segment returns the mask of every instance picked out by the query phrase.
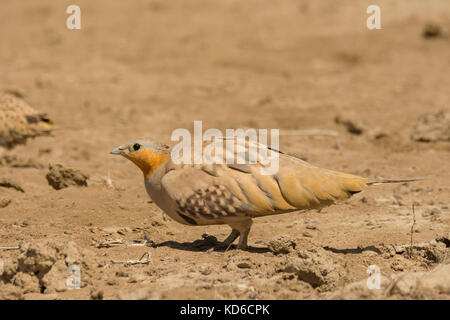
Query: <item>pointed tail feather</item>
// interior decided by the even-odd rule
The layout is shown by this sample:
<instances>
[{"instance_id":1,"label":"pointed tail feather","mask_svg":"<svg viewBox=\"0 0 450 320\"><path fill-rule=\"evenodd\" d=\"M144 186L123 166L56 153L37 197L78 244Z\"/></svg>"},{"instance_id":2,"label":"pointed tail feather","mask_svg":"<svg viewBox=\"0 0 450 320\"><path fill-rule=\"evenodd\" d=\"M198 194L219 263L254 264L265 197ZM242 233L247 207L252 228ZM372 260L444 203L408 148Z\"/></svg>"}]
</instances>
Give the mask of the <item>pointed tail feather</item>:
<instances>
[{"instance_id":1,"label":"pointed tail feather","mask_svg":"<svg viewBox=\"0 0 450 320\"><path fill-rule=\"evenodd\" d=\"M387 179L385 180L381 180L368 182L365 184L370 185L375 185L389 183L405 183L417 181L422 181L425 179L409 179L395 180Z\"/></svg>"}]
</instances>

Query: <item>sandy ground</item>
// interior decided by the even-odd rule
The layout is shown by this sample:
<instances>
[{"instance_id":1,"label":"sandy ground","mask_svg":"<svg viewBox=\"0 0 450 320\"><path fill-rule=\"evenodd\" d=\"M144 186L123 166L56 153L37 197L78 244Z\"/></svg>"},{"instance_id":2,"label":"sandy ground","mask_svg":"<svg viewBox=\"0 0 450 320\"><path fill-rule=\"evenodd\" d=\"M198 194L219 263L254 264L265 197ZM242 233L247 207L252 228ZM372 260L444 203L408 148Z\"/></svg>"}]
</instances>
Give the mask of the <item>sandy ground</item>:
<instances>
[{"instance_id":1,"label":"sandy ground","mask_svg":"<svg viewBox=\"0 0 450 320\"><path fill-rule=\"evenodd\" d=\"M450 298L448 233L450 224L450 141L417 142L410 138L416 121L423 114L450 110L450 7L447 0L421 1L376 1L381 5L382 30L368 30L365 25L367 6L374 1L284 1L275 5L273 1L143 1L25 1L3 0L0 6L0 89L16 92L37 109L48 113L59 128L51 138L37 138L6 153L29 165L20 168L4 160L0 175L22 187L23 191L0 187L0 246L22 248L0 251L0 299L110 299L114 298L197 299ZM167 219L146 195L141 172L128 161L108 155L111 149L133 138L148 137L154 141L168 141L174 128L193 128L193 120L203 120L203 128L278 128L282 130L334 130L339 136L281 135L280 149L319 166L375 178L422 178L426 180L408 184L372 186L348 201L322 210L256 219L250 237L248 251L230 250L226 252L215 249L216 237L220 242L229 233L229 226L188 227ZM72 186L59 190L52 189L46 178L49 163L75 169L90 177L86 186ZM82 30L65 29L66 7L74 2L82 8ZM381 289L370 290L365 286L370 264L378 266L382 276ZM67 290L67 266L79 266L82 288ZM443 27L439 36L427 39L421 35L428 21ZM363 134L353 134L334 120L338 116L360 127ZM412 208L415 202L415 224Z\"/></svg>"}]
</instances>

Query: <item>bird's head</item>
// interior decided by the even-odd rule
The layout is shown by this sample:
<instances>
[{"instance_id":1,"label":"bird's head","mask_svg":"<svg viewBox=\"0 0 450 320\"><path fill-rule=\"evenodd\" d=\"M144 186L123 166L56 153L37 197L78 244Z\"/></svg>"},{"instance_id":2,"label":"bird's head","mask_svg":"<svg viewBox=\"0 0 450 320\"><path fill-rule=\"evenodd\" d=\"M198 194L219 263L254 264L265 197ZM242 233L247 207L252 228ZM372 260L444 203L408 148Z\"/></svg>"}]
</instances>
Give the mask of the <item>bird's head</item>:
<instances>
[{"instance_id":1,"label":"bird's head","mask_svg":"<svg viewBox=\"0 0 450 320\"><path fill-rule=\"evenodd\" d=\"M146 141L138 140L126 143L110 151L110 154L121 155L131 161L142 170L145 178L149 178L154 171L169 157L170 150L169 146L162 144L157 144Z\"/></svg>"}]
</instances>

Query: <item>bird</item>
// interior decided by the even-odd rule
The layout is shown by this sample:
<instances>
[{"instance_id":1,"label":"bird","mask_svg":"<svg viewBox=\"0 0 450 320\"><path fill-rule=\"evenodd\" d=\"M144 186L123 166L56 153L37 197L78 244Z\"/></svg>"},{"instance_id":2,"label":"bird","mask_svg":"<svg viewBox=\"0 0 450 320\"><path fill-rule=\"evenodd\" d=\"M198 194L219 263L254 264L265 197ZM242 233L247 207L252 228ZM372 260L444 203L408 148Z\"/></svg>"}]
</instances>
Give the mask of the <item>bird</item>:
<instances>
[{"instance_id":1,"label":"bird","mask_svg":"<svg viewBox=\"0 0 450 320\"><path fill-rule=\"evenodd\" d=\"M32 138L40 136L46 136L51 135L51 133L54 128L53 122L49 119L47 115L36 110L22 99L12 94L5 92L0 92L0 146L1 146L9 150L18 145L25 144L28 138Z\"/></svg>"},{"instance_id":2,"label":"bird","mask_svg":"<svg viewBox=\"0 0 450 320\"><path fill-rule=\"evenodd\" d=\"M147 140L137 140L128 142L117 147L109 152L114 155L121 155L135 164L143 173L146 191L156 205L175 221L185 225L195 226L228 224L231 228L231 233L221 244L228 249L239 236L237 249L246 250L248 243L248 238L254 218L304 210L319 209L349 198L372 184L408 182L415 180L371 180L360 176L326 169L314 166L305 161L258 143L251 143L233 138L226 137L222 140L232 140L231 146L236 148L233 153L240 148L250 152L252 146L269 148L270 156L276 155L278 160L278 171L269 174L260 170L267 166L261 157L252 163L242 163L218 161L214 152L211 153L215 161L195 163L180 163L178 156L174 157L173 149L164 143L153 143ZM205 143L200 150L205 151L210 144ZM217 152L218 158L223 158L227 150L221 154Z\"/></svg>"}]
</instances>

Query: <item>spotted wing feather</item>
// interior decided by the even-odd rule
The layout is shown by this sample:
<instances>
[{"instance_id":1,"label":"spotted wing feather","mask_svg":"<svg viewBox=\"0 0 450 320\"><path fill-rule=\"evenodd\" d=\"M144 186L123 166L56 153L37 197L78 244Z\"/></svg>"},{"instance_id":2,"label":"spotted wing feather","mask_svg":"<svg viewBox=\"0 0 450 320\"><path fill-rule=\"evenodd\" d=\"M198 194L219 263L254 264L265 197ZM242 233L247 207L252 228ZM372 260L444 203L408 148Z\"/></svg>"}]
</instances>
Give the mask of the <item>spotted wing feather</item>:
<instances>
[{"instance_id":1,"label":"spotted wing feather","mask_svg":"<svg viewBox=\"0 0 450 320\"><path fill-rule=\"evenodd\" d=\"M223 221L232 217L254 217L281 213L299 210L319 208L347 198L354 193L361 191L366 185L364 178L352 175L319 168L297 158L279 153L279 170L272 175L263 174L261 169L264 165L259 162L251 164L226 164L172 165L161 181L163 187L169 196L176 204L178 213L196 222L203 221Z\"/></svg>"}]
</instances>

